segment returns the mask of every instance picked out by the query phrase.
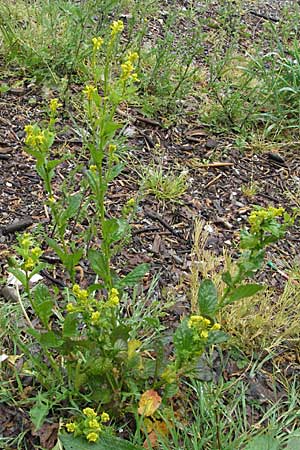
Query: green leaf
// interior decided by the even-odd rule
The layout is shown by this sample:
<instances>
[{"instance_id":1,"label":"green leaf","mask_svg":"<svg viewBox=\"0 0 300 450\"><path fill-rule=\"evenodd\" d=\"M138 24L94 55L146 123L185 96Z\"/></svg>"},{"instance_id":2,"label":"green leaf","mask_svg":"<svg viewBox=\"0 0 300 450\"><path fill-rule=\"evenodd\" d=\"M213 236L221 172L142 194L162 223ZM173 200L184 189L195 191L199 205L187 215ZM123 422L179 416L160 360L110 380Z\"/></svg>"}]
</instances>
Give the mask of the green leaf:
<instances>
[{"instance_id":1,"label":"green leaf","mask_svg":"<svg viewBox=\"0 0 300 450\"><path fill-rule=\"evenodd\" d=\"M226 304L228 304L241 299L244 298L250 297L254 295L258 292L265 288L263 287L265 286L258 284L251 284L251 283L244 285L240 286L233 291L226 302Z\"/></svg>"},{"instance_id":2,"label":"green leaf","mask_svg":"<svg viewBox=\"0 0 300 450\"><path fill-rule=\"evenodd\" d=\"M52 331L48 331L44 333L41 333L34 329L30 328L26 331L30 334L39 342L41 346L43 346L47 348L57 348L63 345L64 341L56 334Z\"/></svg>"},{"instance_id":3,"label":"green leaf","mask_svg":"<svg viewBox=\"0 0 300 450\"><path fill-rule=\"evenodd\" d=\"M219 344L227 341L229 336L228 335L228 334L222 331L214 331L210 333L207 341L207 345Z\"/></svg>"},{"instance_id":4,"label":"green leaf","mask_svg":"<svg viewBox=\"0 0 300 450\"><path fill-rule=\"evenodd\" d=\"M142 447L134 445L128 441L117 438L113 436L104 436L100 437L99 441L90 445L87 440L80 437L75 437L70 434L62 434L58 436L63 445L65 450L87 450L90 448L94 450L113 450L111 449L120 450L143 450Z\"/></svg>"},{"instance_id":5,"label":"green leaf","mask_svg":"<svg viewBox=\"0 0 300 450\"><path fill-rule=\"evenodd\" d=\"M26 284L26 276L24 272L20 269L14 268L10 268L9 267L8 272L14 275L22 284L24 287Z\"/></svg>"},{"instance_id":6,"label":"green leaf","mask_svg":"<svg viewBox=\"0 0 300 450\"><path fill-rule=\"evenodd\" d=\"M63 263L65 259L65 254L63 250L57 243L54 239L47 237L45 237L45 239L47 243L55 252L61 260Z\"/></svg>"},{"instance_id":7,"label":"green leaf","mask_svg":"<svg viewBox=\"0 0 300 450\"><path fill-rule=\"evenodd\" d=\"M217 310L218 300L216 287L212 281L206 278L200 285L198 292L198 302L199 310L201 314L209 316L213 316Z\"/></svg>"},{"instance_id":8,"label":"green leaf","mask_svg":"<svg viewBox=\"0 0 300 450\"><path fill-rule=\"evenodd\" d=\"M296 428L296 430L292 431L293 432L289 435L289 439L287 445L286 450L294 450L298 448L300 448L300 428Z\"/></svg>"},{"instance_id":9,"label":"green leaf","mask_svg":"<svg viewBox=\"0 0 300 450\"><path fill-rule=\"evenodd\" d=\"M81 194L77 194L70 196L68 199L68 205L65 211L62 213L61 218L62 223L63 223L67 222L70 218L74 217L78 210L81 204L82 196Z\"/></svg>"},{"instance_id":10,"label":"green leaf","mask_svg":"<svg viewBox=\"0 0 300 450\"><path fill-rule=\"evenodd\" d=\"M73 313L68 313L64 320L63 329L63 337L74 337L78 334L77 325L77 315Z\"/></svg>"},{"instance_id":11,"label":"green leaf","mask_svg":"<svg viewBox=\"0 0 300 450\"><path fill-rule=\"evenodd\" d=\"M117 285L117 288L131 287L135 285L142 279L149 269L149 265L147 264L141 264L136 267L128 274L125 277L121 279Z\"/></svg>"},{"instance_id":12,"label":"green leaf","mask_svg":"<svg viewBox=\"0 0 300 450\"><path fill-rule=\"evenodd\" d=\"M107 183L111 182L114 178L116 178L122 171L125 165L122 163L114 165L111 169L109 169L107 173L106 178Z\"/></svg>"},{"instance_id":13,"label":"green leaf","mask_svg":"<svg viewBox=\"0 0 300 450\"><path fill-rule=\"evenodd\" d=\"M63 345L63 341L57 334L52 331L47 331L49 332L43 333L41 334L40 341L41 345L42 345L49 348L57 348Z\"/></svg>"},{"instance_id":14,"label":"green leaf","mask_svg":"<svg viewBox=\"0 0 300 450\"><path fill-rule=\"evenodd\" d=\"M38 284L35 288L33 292L33 296L32 305L35 312L45 327L47 327L50 317L52 313L52 309L54 305L51 295L47 287L43 284Z\"/></svg>"},{"instance_id":15,"label":"green leaf","mask_svg":"<svg viewBox=\"0 0 300 450\"><path fill-rule=\"evenodd\" d=\"M245 448L245 450L280 450L280 445L279 441L272 436L270 435L264 435L262 436L257 436L251 441L249 443Z\"/></svg>"},{"instance_id":16,"label":"green leaf","mask_svg":"<svg viewBox=\"0 0 300 450\"><path fill-rule=\"evenodd\" d=\"M49 402L46 396L40 393L38 393L35 404L30 410L30 415L33 425L34 423L35 429L36 431L40 429L43 424L45 419L47 416L49 412L50 407Z\"/></svg>"},{"instance_id":17,"label":"green leaf","mask_svg":"<svg viewBox=\"0 0 300 450\"><path fill-rule=\"evenodd\" d=\"M193 351L193 333L192 329L188 327L188 320L184 319L180 324L176 330L174 334L174 338L173 339L176 352L180 357L184 359L188 357Z\"/></svg>"},{"instance_id":18,"label":"green leaf","mask_svg":"<svg viewBox=\"0 0 300 450\"><path fill-rule=\"evenodd\" d=\"M96 274L100 276L106 284L108 280L109 275L107 270L107 266L104 255L98 250L93 250L91 249L88 254L88 258L92 268Z\"/></svg>"},{"instance_id":19,"label":"green leaf","mask_svg":"<svg viewBox=\"0 0 300 450\"><path fill-rule=\"evenodd\" d=\"M232 278L232 277L229 271L222 273L222 279L229 287L232 286L233 281Z\"/></svg>"},{"instance_id":20,"label":"green leaf","mask_svg":"<svg viewBox=\"0 0 300 450\"><path fill-rule=\"evenodd\" d=\"M106 243L109 244L119 241L129 230L129 226L127 221L123 219L107 219L103 224L103 237Z\"/></svg>"}]
</instances>

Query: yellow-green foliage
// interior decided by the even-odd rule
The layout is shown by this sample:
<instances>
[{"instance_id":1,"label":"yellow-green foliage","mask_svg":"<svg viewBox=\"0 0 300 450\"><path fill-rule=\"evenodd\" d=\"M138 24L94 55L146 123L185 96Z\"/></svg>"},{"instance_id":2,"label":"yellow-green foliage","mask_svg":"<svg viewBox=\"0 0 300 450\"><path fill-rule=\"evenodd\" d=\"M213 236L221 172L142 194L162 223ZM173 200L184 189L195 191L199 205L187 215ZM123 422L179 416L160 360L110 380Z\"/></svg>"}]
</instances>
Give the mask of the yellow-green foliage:
<instances>
[{"instance_id":1,"label":"yellow-green foliage","mask_svg":"<svg viewBox=\"0 0 300 450\"><path fill-rule=\"evenodd\" d=\"M253 350L259 351L265 349L270 349L287 342L298 342L300 338L299 316L300 312L300 291L299 286L290 281L286 285L283 292L278 295L274 289L269 288L264 291L259 293L250 300L246 299L235 304L228 306L222 313L222 325L223 329L232 335L235 342L247 352Z\"/></svg>"}]
</instances>

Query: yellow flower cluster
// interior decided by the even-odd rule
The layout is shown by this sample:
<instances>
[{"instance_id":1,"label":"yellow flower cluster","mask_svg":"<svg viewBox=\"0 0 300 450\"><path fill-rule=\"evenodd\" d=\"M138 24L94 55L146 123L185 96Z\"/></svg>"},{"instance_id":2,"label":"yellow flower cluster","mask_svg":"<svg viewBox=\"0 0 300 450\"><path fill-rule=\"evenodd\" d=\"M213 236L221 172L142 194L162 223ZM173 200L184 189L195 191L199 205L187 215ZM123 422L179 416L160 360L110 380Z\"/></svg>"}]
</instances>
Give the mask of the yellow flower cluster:
<instances>
[{"instance_id":1,"label":"yellow flower cluster","mask_svg":"<svg viewBox=\"0 0 300 450\"><path fill-rule=\"evenodd\" d=\"M120 301L119 297L119 293L117 289L116 288L112 288L110 292L108 300L106 304L106 306L110 307L114 307L118 305Z\"/></svg>"},{"instance_id":2,"label":"yellow flower cluster","mask_svg":"<svg viewBox=\"0 0 300 450\"><path fill-rule=\"evenodd\" d=\"M134 198L130 198L125 204L122 209L122 214L124 217L128 217L133 211L136 205L136 200Z\"/></svg>"},{"instance_id":3,"label":"yellow flower cluster","mask_svg":"<svg viewBox=\"0 0 300 450\"><path fill-rule=\"evenodd\" d=\"M92 37L93 49L94 51L98 51L101 47L102 46L104 41L103 40L101 37L94 37L93 39Z\"/></svg>"},{"instance_id":4,"label":"yellow flower cluster","mask_svg":"<svg viewBox=\"0 0 300 450\"><path fill-rule=\"evenodd\" d=\"M30 234L28 233L23 233L25 234L18 239L18 240L20 247L20 254L23 256L24 262L22 265L22 269L26 271L30 271L33 270L36 265L39 261L39 259L43 252L42 251L38 246L32 247L34 246L34 242Z\"/></svg>"},{"instance_id":5,"label":"yellow flower cluster","mask_svg":"<svg viewBox=\"0 0 300 450\"><path fill-rule=\"evenodd\" d=\"M101 316L101 315L99 311L94 311L93 313L92 311L91 318L91 324L93 325L97 325Z\"/></svg>"},{"instance_id":6,"label":"yellow flower cluster","mask_svg":"<svg viewBox=\"0 0 300 450\"><path fill-rule=\"evenodd\" d=\"M58 99L56 98L50 100L50 106L49 104L50 110L53 116L55 114L58 108L62 107L62 103L59 103Z\"/></svg>"},{"instance_id":7,"label":"yellow flower cluster","mask_svg":"<svg viewBox=\"0 0 300 450\"><path fill-rule=\"evenodd\" d=\"M84 93L88 100L91 100L94 93L98 91L97 90L95 86L88 84L90 85L86 85L82 92Z\"/></svg>"},{"instance_id":8,"label":"yellow flower cluster","mask_svg":"<svg viewBox=\"0 0 300 450\"><path fill-rule=\"evenodd\" d=\"M251 226L251 232L254 233L259 231L261 226L263 223L271 220L276 218L277 217L282 217L285 211L282 207L277 208L273 207L268 207L270 208L264 209L264 208L252 211L249 217L248 221Z\"/></svg>"},{"instance_id":9,"label":"yellow flower cluster","mask_svg":"<svg viewBox=\"0 0 300 450\"><path fill-rule=\"evenodd\" d=\"M123 82L128 81L132 81L136 82L139 81L138 76L136 72L134 72L135 69L133 63L128 59L122 64L121 65L121 79Z\"/></svg>"},{"instance_id":10,"label":"yellow flower cluster","mask_svg":"<svg viewBox=\"0 0 300 450\"><path fill-rule=\"evenodd\" d=\"M194 315L189 318L188 324L189 328L193 328L197 333L200 337L200 338L207 339L209 335L209 332L214 331L220 330L221 327L219 323L216 323L212 325L211 320L208 319L200 315Z\"/></svg>"},{"instance_id":11,"label":"yellow flower cluster","mask_svg":"<svg viewBox=\"0 0 300 450\"><path fill-rule=\"evenodd\" d=\"M124 25L123 21L119 20L117 21L113 21L113 23L111 25L111 37L115 37L118 33L121 33L124 29Z\"/></svg>"},{"instance_id":12,"label":"yellow flower cluster","mask_svg":"<svg viewBox=\"0 0 300 450\"><path fill-rule=\"evenodd\" d=\"M72 288L73 293L77 298L79 300L84 303L88 299L89 295L87 290L83 289L82 290L78 284L74 284L73 289Z\"/></svg>"},{"instance_id":13,"label":"yellow flower cluster","mask_svg":"<svg viewBox=\"0 0 300 450\"><path fill-rule=\"evenodd\" d=\"M111 153L111 155L116 151L117 147L115 144L109 144L108 151L110 155Z\"/></svg>"},{"instance_id":14,"label":"yellow flower cluster","mask_svg":"<svg viewBox=\"0 0 300 450\"><path fill-rule=\"evenodd\" d=\"M77 423L73 422L66 424L66 428L68 432L72 433L76 433L76 435L84 435L88 442L97 442L101 433L104 428L102 424L107 422L111 419L107 413L103 412L100 417L97 414L94 409L90 408L84 408L83 413L86 418L79 421Z\"/></svg>"},{"instance_id":15,"label":"yellow flower cluster","mask_svg":"<svg viewBox=\"0 0 300 450\"><path fill-rule=\"evenodd\" d=\"M26 134L25 140L25 144L30 147L39 147L46 143L46 130L41 130L32 126L33 125L26 125L24 129Z\"/></svg>"}]
</instances>

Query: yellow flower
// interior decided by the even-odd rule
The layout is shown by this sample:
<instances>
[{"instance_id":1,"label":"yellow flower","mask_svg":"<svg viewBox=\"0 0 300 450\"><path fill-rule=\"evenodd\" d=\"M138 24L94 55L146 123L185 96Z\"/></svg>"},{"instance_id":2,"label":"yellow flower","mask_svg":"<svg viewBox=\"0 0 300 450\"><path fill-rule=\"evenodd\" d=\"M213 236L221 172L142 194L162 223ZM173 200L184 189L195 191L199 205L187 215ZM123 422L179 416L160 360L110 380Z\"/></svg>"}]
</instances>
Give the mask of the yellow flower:
<instances>
[{"instance_id":1,"label":"yellow flower","mask_svg":"<svg viewBox=\"0 0 300 450\"><path fill-rule=\"evenodd\" d=\"M192 315L189 320L188 325L190 328L194 327L198 328L197 327L201 326L206 327L210 325L210 320L200 315Z\"/></svg>"},{"instance_id":2,"label":"yellow flower","mask_svg":"<svg viewBox=\"0 0 300 450\"><path fill-rule=\"evenodd\" d=\"M88 407L84 409L83 410L83 414L89 418L96 418L97 416L97 414L94 409Z\"/></svg>"},{"instance_id":3,"label":"yellow flower","mask_svg":"<svg viewBox=\"0 0 300 450\"><path fill-rule=\"evenodd\" d=\"M133 207L135 204L135 200L134 198L130 198L126 203L127 206L129 207Z\"/></svg>"},{"instance_id":4,"label":"yellow flower","mask_svg":"<svg viewBox=\"0 0 300 450\"><path fill-rule=\"evenodd\" d=\"M28 248L33 244L32 238L31 237L29 233L24 233L24 234L21 239L20 242L21 247Z\"/></svg>"},{"instance_id":5,"label":"yellow flower","mask_svg":"<svg viewBox=\"0 0 300 450\"><path fill-rule=\"evenodd\" d=\"M93 432L92 432L90 433L86 436L86 437L89 442L96 442L98 440L99 436L97 433Z\"/></svg>"},{"instance_id":6,"label":"yellow flower","mask_svg":"<svg viewBox=\"0 0 300 450\"><path fill-rule=\"evenodd\" d=\"M113 21L113 23L111 25L111 36L114 37L119 33L123 31L124 27L123 21L119 20L117 21Z\"/></svg>"},{"instance_id":7,"label":"yellow flower","mask_svg":"<svg viewBox=\"0 0 300 450\"><path fill-rule=\"evenodd\" d=\"M79 300L84 302L85 301L88 299L88 294L87 290L81 289L79 285L75 283L72 289L72 290L74 294Z\"/></svg>"},{"instance_id":8,"label":"yellow flower","mask_svg":"<svg viewBox=\"0 0 300 450\"><path fill-rule=\"evenodd\" d=\"M101 37L96 37L92 38L93 47L94 51L96 51L100 49L103 44L104 41L103 40Z\"/></svg>"},{"instance_id":9,"label":"yellow flower","mask_svg":"<svg viewBox=\"0 0 300 450\"><path fill-rule=\"evenodd\" d=\"M221 325L219 323L215 323L211 328L212 331L219 330L221 329Z\"/></svg>"},{"instance_id":10,"label":"yellow flower","mask_svg":"<svg viewBox=\"0 0 300 450\"><path fill-rule=\"evenodd\" d=\"M59 103L58 99L56 98L50 100L50 110L53 115L57 110L59 108L62 106L62 103Z\"/></svg>"},{"instance_id":11,"label":"yellow flower","mask_svg":"<svg viewBox=\"0 0 300 450\"><path fill-rule=\"evenodd\" d=\"M25 132L27 135L31 135L33 133L33 129L34 129L32 125L26 125L24 128Z\"/></svg>"},{"instance_id":12,"label":"yellow flower","mask_svg":"<svg viewBox=\"0 0 300 450\"><path fill-rule=\"evenodd\" d=\"M101 415L101 422L105 423L109 421L110 419L109 415L105 412L104 411Z\"/></svg>"},{"instance_id":13,"label":"yellow flower","mask_svg":"<svg viewBox=\"0 0 300 450\"><path fill-rule=\"evenodd\" d=\"M137 52L131 52L128 54L128 58L127 58L129 62L131 62L133 64L137 61L139 57Z\"/></svg>"},{"instance_id":14,"label":"yellow flower","mask_svg":"<svg viewBox=\"0 0 300 450\"><path fill-rule=\"evenodd\" d=\"M55 202L55 198L52 196L51 195L48 199L48 201L50 204L54 204Z\"/></svg>"},{"instance_id":15,"label":"yellow flower","mask_svg":"<svg viewBox=\"0 0 300 450\"><path fill-rule=\"evenodd\" d=\"M93 172L96 172L97 168L97 166L96 165L92 165L88 168Z\"/></svg>"},{"instance_id":16,"label":"yellow flower","mask_svg":"<svg viewBox=\"0 0 300 450\"><path fill-rule=\"evenodd\" d=\"M66 428L68 432L72 433L76 431L77 425L75 423L71 422L67 424L66 423Z\"/></svg>"},{"instance_id":17,"label":"yellow flower","mask_svg":"<svg viewBox=\"0 0 300 450\"><path fill-rule=\"evenodd\" d=\"M134 67L132 61L133 60L128 59L122 64L121 65L121 80L125 81L129 80L134 81L139 81L138 78L137 73L134 72Z\"/></svg>"},{"instance_id":18,"label":"yellow flower","mask_svg":"<svg viewBox=\"0 0 300 450\"><path fill-rule=\"evenodd\" d=\"M29 271L33 269L35 264L32 258L30 256L24 264L24 269L25 271Z\"/></svg>"},{"instance_id":19,"label":"yellow flower","mask_svg":"<svg viewBox=\"0 0 300 450\"><path fill-rule=\"evenodd\" d=\"M208 331L207 330L203 330L200 334L201 337L207 339L208 337Z\"/></svg>"},{"instance_id":20,"label":"yellow flower","mask_svg":"<svg viewBox=\"0 0 300 450\"><path fill-rule=\"evenodd\" d=\"M91 323L92 325L96 325L98 322L100 318L100 312L98 311L94 312L91 315Z\"/></svg>"},{"instance_id":21,"label":"yellow flower","mask_svg":"<svg viewBox=\"0 0 300 450\"><path fill-rule=\"evenodd\" d=\"M88 426L93 429L100 431L101 429L101 427L97 419L92 419L88 421Z\"/></svg>"},{"instance_id":22,"label":"yellow flower","mask_svg":"<svg viewBox=\"0 0 300 450\"><path fill-rule=\"evenodd\" d=\"M108 299L107 306L112 307L117 306L119 303L119 293L117 289L113 288L112 288Z\"/></svg>"},{"instance_id":23,"label":"yellow flower","mask_svg":"<svg viewBox=\"0 0 300 450\"><path fill-rule=\"evenodd\" d=\"M66 310L69 312L73 312L77 309L75 307L72 303L68 303L66 306Z\"/></svg>"},{"instance_id":24,"label":"yellow flower","mask_svg":"<svg viewBox=\"0 0 300 450\"><path fill-rule=\"evenodd\" d=\"M31 252L32 256L36 258L39 258L43 252L42 251L39 247L36 247L32 249Z\"/></svg>"},{"instance_id":25,"label":"yellow flower","mask_svg":"<svg viewBox=\"0 0 300 450\"><path fill-rule=\"evenodd\" d=\"M82 92L85 94L88 100L92 100L91 99L93 95L97 90L95 86L91 85L86 85Z\"/></svg>"},{"instance_id":26,"label":"yellow flower","mask_svg":"<svg viewBox=\"0 0 300 450\"><path fill-rule=\"evenodd\" d=\"M108 150L110 154L114 153L116 151L117 147L115 144L109 144Z\"/></svg>"}]
</instances>

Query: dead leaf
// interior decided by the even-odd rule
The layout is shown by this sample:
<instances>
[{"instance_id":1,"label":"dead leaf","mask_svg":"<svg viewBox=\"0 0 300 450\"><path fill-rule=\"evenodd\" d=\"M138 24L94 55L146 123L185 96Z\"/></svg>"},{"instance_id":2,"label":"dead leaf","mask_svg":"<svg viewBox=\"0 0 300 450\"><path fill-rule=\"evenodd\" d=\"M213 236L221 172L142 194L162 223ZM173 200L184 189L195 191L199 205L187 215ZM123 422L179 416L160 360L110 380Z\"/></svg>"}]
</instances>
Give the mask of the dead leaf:
<instances>
[{"instance_id":1,"label":"dead leaf","mask_svg":"<svg viewBox=\"0 0 300 450\"><path fill-rule=\"evenodd\" d=\"M160 405L162 400L158 393L156 391L152 390L147 390L149 391L144 392L141 397L139 403L138 414L146 416L144 417L152 416L157 409L158 409Z\"/></svg>"},{"instance_id":2,"label":"dead leaf","mask_svg":"<svg viewBox=\"0 0 300 450\"><path fill-rule=\"evenodd\" d=\"M147 438L144 442L143 444L143 448L148 449L149 449L148 443L150 442L151 446L151 448L156 448L158 444L158 437L154 430L153 432L149 433Z\"/></svg>"},{"instance_id":3,"label":"dead leaf","mask_svg":"<svg viewBox=\"0 0 300 450\"><path fill-rule=\"evenodd\" d=\"M37 431L32 431L32 435L34 436L38 436L39 437L41 446L46 449L52 449L57 441L57 437L59 425L58 424L54 424L44 423L44 425Z\"/></svg>"}]
</instances>

